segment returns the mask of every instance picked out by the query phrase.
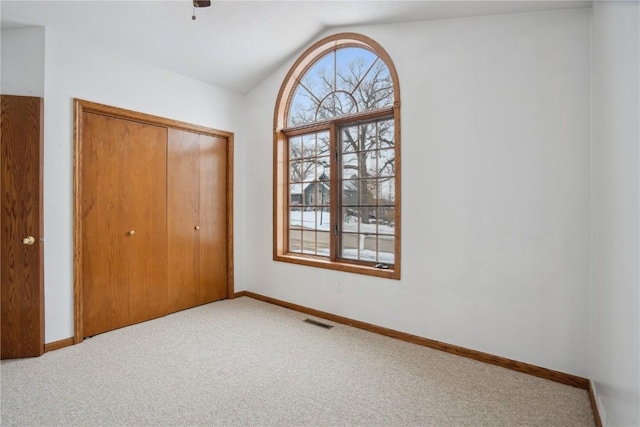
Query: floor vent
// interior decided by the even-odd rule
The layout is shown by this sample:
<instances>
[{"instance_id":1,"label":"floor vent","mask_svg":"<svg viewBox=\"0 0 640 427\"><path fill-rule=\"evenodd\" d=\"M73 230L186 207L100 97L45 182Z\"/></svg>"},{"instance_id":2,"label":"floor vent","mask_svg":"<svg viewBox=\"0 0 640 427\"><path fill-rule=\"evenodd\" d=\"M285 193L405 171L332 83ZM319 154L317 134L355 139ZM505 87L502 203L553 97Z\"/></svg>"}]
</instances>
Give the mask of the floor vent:
<instances>
[{"instance_id":1,"label":"floor vent","mask_svg":"<svg viewBox=\"0 0 640 427\"><path fill-rule=\"evenodd\" d=\"M333 328L333 325L331 325L324 323L311 319L308 318L303 321L306 323L326 329L330 329Z\"/></svg>"}]
</instances>

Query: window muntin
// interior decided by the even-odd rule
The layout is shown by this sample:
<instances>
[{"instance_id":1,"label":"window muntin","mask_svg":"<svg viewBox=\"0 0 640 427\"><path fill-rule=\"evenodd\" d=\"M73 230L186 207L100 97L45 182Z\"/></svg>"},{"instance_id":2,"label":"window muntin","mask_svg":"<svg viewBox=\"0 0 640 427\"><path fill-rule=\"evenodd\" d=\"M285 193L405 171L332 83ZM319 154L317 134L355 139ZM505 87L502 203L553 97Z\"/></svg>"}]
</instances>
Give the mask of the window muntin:
<instances>
[{"instance_id":1,"label":"window muntin","mask_svg":"<svg viewBox=\"0 0 640 427\"><path fill-rule=\"evenodd\" d=\"M289 223L288 230L289 240L288 244L289 252L325 256L330 256L329 248L330 216L329 210L330 186L330 172L329 165L330 140L328 131L323 131L289 137L289 157L288 164L289 178Z\"/></svg>"},{"instance_id":2,"label":"window muntin","mask_svg":"<svg viewBox=\"0 0 640 427\"><path fill-rule=\"evenodd\" d=\"M345 47L333 50L315 62L299 81L290 105L287 123L287 127L294 127L391 106L394 102L394 90L389 68L375 53L362 47Z\"/></svg>"},{"instance_id":3,"label":"window muntin","mask_svg":"<svg viewBox=\"0 0 640 427\"><path fill-rule=\"evenodd\" d=\"M330 37L315 44L294 64L283 84L276 105L274 141L274 259L278 260L398 279L400 275L400 211L399 128L399 97L397 76L387 53L373 41L356 34L345 34Z\"/></svg>"},{"instance_id":4,"label":"window muntin","mask_svg":"<svg viewBox=\"0 0 640 427\"><path fill-rule=\"evenodd\" d=\"M343 126L340 130L340 167L342 178L340 239L341 243L338 257L387 265L393 265L395 261L395 142L394 121L392 117L368 123Z\"/></svg>"}]
</instances>

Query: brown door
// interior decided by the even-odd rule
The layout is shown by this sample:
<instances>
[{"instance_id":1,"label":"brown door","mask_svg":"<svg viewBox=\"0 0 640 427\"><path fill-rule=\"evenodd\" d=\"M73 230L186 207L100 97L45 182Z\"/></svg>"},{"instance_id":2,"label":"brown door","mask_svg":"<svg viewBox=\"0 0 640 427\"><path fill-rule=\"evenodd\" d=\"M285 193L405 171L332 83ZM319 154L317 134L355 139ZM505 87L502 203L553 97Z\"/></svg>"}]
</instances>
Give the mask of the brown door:
<instances>
[{"instance_id":1,"label":"brown door","mask_svg":"<svg viewBox=\"0 0 640 427\"><path fill-rule=\"evenodd\" d=\"M168 129L168 138L167 199L169 277L168 282L169 301L171 311L178 311L198 305L198 268L199 262L197 246L197 242L200 230L199 205L199 134L173 129Z\"/></svg>"},{"instance_id":2,"label":"brown door","mask_svg":"<svg viewBox=\"0 0 640 427\"><path fill-rule=\"evenodd\" d=\"M200 225L198 246L199 252L199 268L200 272L198 302L202 304L227 298L227 240L226 236L227 224L227 209L226 200L227 171L226 167L227 151L227 142L226 138L200 135L200 207L199 211Z\"/></svg>"},{"instance_id":3,"label":"brown door","mask_svg":"<svg viewBox=\"0 0 640 427\"><path fill-rule=\"evenodd\" d=\"M84 113L82 119L82 226L83 336L89 336L164 315L167 309L166 184L166 128L90 113Z\"/></svg>"},{"instance_id":4,"label":"brown door","mask_svg":"<svg viewBox=\"0 0 640 427\"><path fill-rule=\"evenodd\" d=\"M167 187L168 207L169 298L172 312L227 298L226 184L226 158L227 142L225 138L216 137L175 129L169 129L168 140L168 183Z\"/></svg>"},{"instance_id":5,"label":"brown door","mask_svg":"<svg viewBox=\"0 0 640 427\"><path fill-rule=\"evenodd\" d=\"M42 108L42 99L38 98L1 95L1 190L2 194L0 223L1 227L1 359L40 356L44 351L43 251L42 178L43 123Z\"/></svg>"}]
</instances>

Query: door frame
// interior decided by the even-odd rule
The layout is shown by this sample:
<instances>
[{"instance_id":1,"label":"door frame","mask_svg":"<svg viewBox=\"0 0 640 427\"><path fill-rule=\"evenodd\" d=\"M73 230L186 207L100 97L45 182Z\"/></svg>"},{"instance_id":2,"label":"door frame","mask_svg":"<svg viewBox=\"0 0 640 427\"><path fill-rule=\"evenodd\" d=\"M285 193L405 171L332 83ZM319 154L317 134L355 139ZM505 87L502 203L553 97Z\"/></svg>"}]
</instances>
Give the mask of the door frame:
<instances>
[{"instance_id":1,"label":"door frame","mask_svg":"<svg viewBox=\"0 0 640 427\"><path fill-rule=\"evenodd\" d=\"M227 250L227 298L234 298L233 215L234 133L147 114L74 98L74 122L73 126L74 136L73 182L74 214L73 212L74 249L74 344L82 342L84 338L83 333L83 292L82 273L83 265L82 242L82 166L82 118L84 113L94 113L121 119L170 128L179 129L226 139L227 143L226 174L226 228Z\"/></svg>"}]
</instances>

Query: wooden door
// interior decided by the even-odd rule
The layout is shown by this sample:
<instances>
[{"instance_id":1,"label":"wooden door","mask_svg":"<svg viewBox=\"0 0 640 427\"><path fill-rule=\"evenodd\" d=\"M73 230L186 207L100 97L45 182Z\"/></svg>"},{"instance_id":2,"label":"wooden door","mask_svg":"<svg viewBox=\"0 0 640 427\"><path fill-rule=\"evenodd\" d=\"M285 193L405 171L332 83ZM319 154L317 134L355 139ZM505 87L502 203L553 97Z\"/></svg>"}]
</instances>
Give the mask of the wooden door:
<instances>
[{"instance_id":1,"label":"wooden door","mask_svg":"<svg viewBox=\"0 0 640 427\"><path fill-rule=\"evenodd\" d=\"M227 159L227 139L170 128L168 136L168 221L169 299L173 312L226 298L227 294L227 187L226 165Z\"/></svg>"},{"instance_id":2,"label":"wooden door","mask_svg":"<svg viewBox=\"0 0 640 427\"><path fill-rule=\"evenodd\" d=\"M168 259L169 263L168 274L168 281L169 303L171 311L178 311L198 305L198 272L199 268L198 247L197 243L199 234L200 221L199 212L199 134L173 129L169 129L168 134L167 202L168 240Z\"/></svg>"},{"instance_id":3,"label":"wooden door","mask_svg":"<svg viewBox=\"0 0 640 427\"><path fill-rule=\"evenodd\" d=\"M166 128L159 127L92 113L83 113L82 118L82 226L83 336L90 336L163 315L167 305L166 280Z\"/></svg>"},{"instance_id":4,"label":"wooden door","mask_svg":"<svg viewBox=\"0 0 640 427\"><path fill-rule=\"evenodd\" d=\"M124 240L133 245L128 267L129 275L130 323L135 323L159 317L167 314L167 235L166 164L167 128L123 120L129 127L134 126L138 131L130 136L125 164L127 169L126 178L127 214L128 228L135 231L133 238Z\"/></svg>"},{"instance_id":5,"label":"wooden door","mask_svg":"<svg viewBox=\"0 0 640 427\"><path fill-rule=\"evenodd\" d=\"M198 303L202 304L227 298L227 249L227 172L227 139L214 136L200 135L200 164L199 193L200 207L199 211L200 225L198 246L199 254L199 272Z\"/></svg>"},{"instance_id":6,"label":"wooden door","mask_svg":"<svg viewBox=\"0 0 640 427\"><path fill-rule=\"evenodd\" d=\"M1 359L18 358L43 355L44 350L43 247L41 239L43 235L42 192L43 133L42 98L1 95L1 186L2 200L0 220L2 237L1 242Z\"/></svg>"}]
</instances>

